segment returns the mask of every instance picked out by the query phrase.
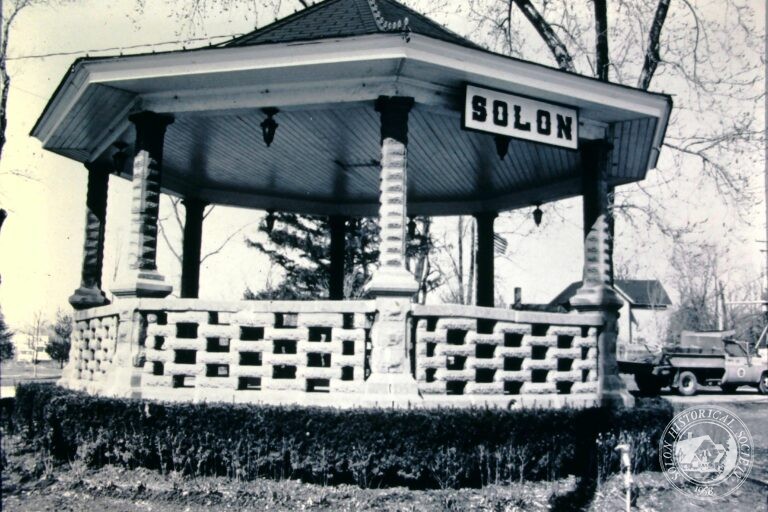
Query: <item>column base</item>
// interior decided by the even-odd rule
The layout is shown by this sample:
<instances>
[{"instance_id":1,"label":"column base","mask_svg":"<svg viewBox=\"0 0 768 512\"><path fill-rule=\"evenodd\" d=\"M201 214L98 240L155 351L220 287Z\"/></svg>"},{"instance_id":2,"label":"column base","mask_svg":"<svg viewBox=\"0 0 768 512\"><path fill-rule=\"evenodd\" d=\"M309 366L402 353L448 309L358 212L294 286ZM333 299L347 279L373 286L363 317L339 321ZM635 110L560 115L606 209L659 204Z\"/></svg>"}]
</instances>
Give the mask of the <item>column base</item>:
<instances>
[{"instance_id":1,"label":"column base","mask_svg":"<svg viewBox=\"0 0 768 512\"><path fill-rule=\"evenodd\" d=\"M574 296L570 299L570 303L573 308L580 311L609 310L619 310L623 305L623 301L611 286L604 285L599 285L595 286L583 286L579 288Z\"/></svg>"},{"instance_id":2,"label":"column base","mask_svg":"<svg viewBox=\"0 0 768 512\"><path fill-rule=\"evenodd\" d=\"M629 393L623 380L617 375L607 376L607 380L603 385L603 389L599 390L599 401L601 406L611 408L633 407L635 404L635 398Z\"/></svg>"},{"instance_id":3,"label":"column base","mask_svg":"<svg viewBox=\"0 0 768 512\"><path fill-rule=\"evenodd\" d=\"M375 398L412 400L420 397L416 380L410 374L396 373L391 374L381 373L378 374L374 373L365 381L365 391L366 396L375 396Z\"/></svg>"},{"instance_id":4,"label":"column base","mask_svg":"<svg viewBox=\"0 0 768 512\"><path fill-rule=\"evenodd\" d=\"M114 285L111 289L112 293L118 297L134 297L163 298L171 294L173 287L165 282L165 278L155 270L151 271L139 271L132 276L123 279Z\"/></svg>"},{"instance_id":5,"label":"column base","mask_svg":"<svg viewBox=\"0 0 768 512\"><path fill-rule=\"evenodd\" d=\"M374 275L370 282L366 285L365 290L375 297L382 296L412 296L418 291L419 286L416 280L412 274L403 268L395 269L380 269Z\"/></svg>"},{"instance_id":6,"label":"column base","mask_svg":"<svg viewBox=\"0 0 768 512\"><path fill-rule=\"evenodd\" d=\"M74 309L80 310L107 305L110 303L101 289L97 287L79 287L68 300Z\"/></svg>"}]
</instances>

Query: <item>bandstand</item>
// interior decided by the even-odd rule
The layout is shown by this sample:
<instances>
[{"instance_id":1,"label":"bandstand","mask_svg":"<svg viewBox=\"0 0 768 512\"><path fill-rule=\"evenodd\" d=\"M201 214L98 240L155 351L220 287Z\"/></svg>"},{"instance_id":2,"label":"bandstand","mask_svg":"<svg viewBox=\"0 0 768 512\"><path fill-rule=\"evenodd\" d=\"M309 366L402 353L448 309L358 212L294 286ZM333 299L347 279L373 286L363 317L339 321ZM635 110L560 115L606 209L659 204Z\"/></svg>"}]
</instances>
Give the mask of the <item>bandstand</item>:
<instances>
[{"instance_id":1,"label":"bandstand","mask_svg":"<svg viewBox=\"0 0 768 512\"><path fill-rule=\"evenodd\" d=\"M616 370L615 349L618 298L613 290L609 188L641 180L656 163L671 109L670 97L608 83L488 52L393 0L328 0L219 46L163 53L78 59L63 79L31 133L49 150L83 163L88 173L87 208L81 285L69 299L76 312L71 355L60 384L100 395L180 400L356 406L451 406L548 407L632 404ZM207 203L330 216L332 269L329 297L310 301L209 301L197 299L203 210ZM583 282L567 314L494 308L493 224L498 212L583 195L584 251ZM404 266L408 215L460 215L477 218L477 305L415 305L416 281ZM108 179L110 174L132 181L130 251L110 305L101 287ZM351 217L378 216L381 230L380 264L368 287L369 300L343 300L344 228ZM172 288L155 266L160 193L180 196L186 208L180 298L169 298Z\"/></svg>"}]
</instances>

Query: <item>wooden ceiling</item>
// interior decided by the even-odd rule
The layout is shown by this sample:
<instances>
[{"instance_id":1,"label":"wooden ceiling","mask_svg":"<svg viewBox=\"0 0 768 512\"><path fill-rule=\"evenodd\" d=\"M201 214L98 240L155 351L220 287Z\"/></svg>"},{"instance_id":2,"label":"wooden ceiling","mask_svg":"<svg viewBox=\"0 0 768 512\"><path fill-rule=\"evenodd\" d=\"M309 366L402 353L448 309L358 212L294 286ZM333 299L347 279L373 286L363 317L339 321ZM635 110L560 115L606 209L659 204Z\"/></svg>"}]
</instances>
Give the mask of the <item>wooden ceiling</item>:
<instances>
[{"instance_id":1,"label":"wooden ceiling","mask_svg":"<svg viewBox=\"0 0 768 512\"><path fill-rule=\"evenodd\" d=\"M267 116L259 110L232 114L179 116L166 133L164 157L164 183L166 188L181 195L195 195L210 202L257 208L273 208L311 213L345 213L353 215L375 215L378 209L380 144L379 117L370 101L323 109L293 110L277 113L278 128L273 143L267 148L262 136L260 124ZM448 215L512 209L580 194L581 165L578 151L512 139L507 156L502 161L497 154L493 136L464 130L458 113L418 104L410 114L407 172L409 212L416 214ZM655 127L650 118L618 123L614 156L615 182L634 181L645 174L651 136Z\"/></svg>"}]
</instances>

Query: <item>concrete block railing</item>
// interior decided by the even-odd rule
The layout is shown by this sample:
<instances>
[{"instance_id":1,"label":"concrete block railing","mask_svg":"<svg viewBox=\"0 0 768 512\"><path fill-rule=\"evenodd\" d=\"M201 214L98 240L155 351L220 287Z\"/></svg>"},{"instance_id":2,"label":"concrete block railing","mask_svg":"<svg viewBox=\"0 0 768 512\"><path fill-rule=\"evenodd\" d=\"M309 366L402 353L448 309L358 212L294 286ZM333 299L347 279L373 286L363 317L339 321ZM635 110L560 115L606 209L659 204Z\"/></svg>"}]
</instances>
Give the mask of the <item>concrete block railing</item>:
<instances>
[{"instance_id":1,"label":"concrete block railing","mask_svg":"<svg viewBox=\"0 0 768 512\"><path fill-rule=\"evenodd\" d=\"M77 312L70 359L61 382L65 386L104 395L177 400L282 403L331 403L341 395L361 393L366 376L371 327L374 313L372 301L273 301L210 302L193 299L140 299L122 301L114 305Z\"/></svg>"},{"instance_id":2,"label":"concrete block railing","mask_svg":"<svg viewBox=\"0 0 768 512\"><path fill-rule=\"evenodd\" d=\"M529 312L467 306L414 306L414 364L418 389L426 401L443 404L494 404L504 406L580 406L596 404L598 395L598 354L597 333L602 324L599 316L590 314Z\"/></svg>"},{"instance_id":3,"label":"concrete block railing","mask_svg":"<svg viewBox=\"0 0 768 512\"><path fill-rule=\"evenodd\" d=\"M259 301L215 302L192 299L123 299L112 305L76 311L70 359L60 384L99 395L185 401L213 401L304 405L428 407L441 406L548 407L597 405L600 390L598 340L603 318L597 313L542 313L456 305L429 306L407 305L408 314L403 316L403 331L407 333L402 355L409 351L411 373L405 363L399 379L412 382L411 390L386 396L369 390L372 351L375 358L376 301Z\"/></svg>"}]
</instances>

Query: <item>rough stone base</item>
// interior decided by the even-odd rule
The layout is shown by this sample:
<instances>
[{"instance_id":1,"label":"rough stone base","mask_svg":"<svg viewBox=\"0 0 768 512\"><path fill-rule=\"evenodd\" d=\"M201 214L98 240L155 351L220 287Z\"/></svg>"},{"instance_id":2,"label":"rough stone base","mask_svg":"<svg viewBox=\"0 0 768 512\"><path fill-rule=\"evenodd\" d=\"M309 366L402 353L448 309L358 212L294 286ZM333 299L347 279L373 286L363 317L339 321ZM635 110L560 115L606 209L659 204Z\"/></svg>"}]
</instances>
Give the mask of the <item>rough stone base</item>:
<instances>
[{"instance_id":1,"label":"rough stone base","mask_svg":"<svg viewBox=\"0 0 768 512\"><path fill-rule=\"evenodd\" d=\"M90 288L88 287L80 287L75 291L73 295L69 297L69 302L75 310L79 310L107 305L111 302L106 297L103 291L97 287Z\"/></svg>"},{"instance_id":2,"label":"rough stone base","mask_svg":"<svg viewBox=\"0 0 768 512\"><path fill-rule=\"evenodd\" d=\"M168 296L173 291L173 287L165 282L164 277L156 271L140 271L131 276L124 277L112 287L111 291L118 297L134 297L163 298Z\"/></svg>"}]
</instances>

